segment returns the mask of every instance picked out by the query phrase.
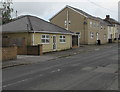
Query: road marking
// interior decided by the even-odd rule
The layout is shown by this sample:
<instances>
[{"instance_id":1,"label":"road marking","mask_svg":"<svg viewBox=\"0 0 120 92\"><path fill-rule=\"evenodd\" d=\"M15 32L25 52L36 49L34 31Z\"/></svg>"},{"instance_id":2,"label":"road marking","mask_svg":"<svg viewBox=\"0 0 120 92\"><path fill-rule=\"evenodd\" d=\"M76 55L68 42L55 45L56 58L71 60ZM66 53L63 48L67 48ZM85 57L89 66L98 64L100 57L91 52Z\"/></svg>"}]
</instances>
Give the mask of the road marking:
<instances>
[{"instance_id":1,"label":"road marking","mask_svg":"<svg viewBox=\"0 0 120 92\"><path fill-rule=\"evenodd\" d=\"M56 71L53 71L55 70L51 71L53 73Z\"/></svg>"},{"instance_id":2,"label":"road marking","mask_svg":"<svg viewBox=\"0 0 120 92\"><path fill-rule=\"evenodd\" d=\"M14 83L9 84L2 86L4 88L10 86L15 85L19 83L27 81L33 79L34 77L33 78L29 78L22 80L18 81ZM40 77L44 75L40 74L41 75L35 77Z\"/></svg>"},{"instance_id":3,"label":"road marking","mask_svg":"<svg viewBox=\"0 0 120 92\"><path fill-rule=\"evenodd\" d=\"M51 71L51 73L58 72L62 71L60 70L62 69L59 69Z\"/></svg>"},{"instance_id":4,"label":"road marking","mask_svg":"<svg viewBox=\"0 0 120 92\"><path fill-rule=\"evenodd\" d=\"M60 70L61 69L57 69L58 73Z\"/></svg>"},{"instance_id":5,"label":"road marking","mask_svg":"<svg viewBox=\"0 0 120 92\"><path fill-rule=\"evenodd\" d=\"M79 63L75 64L71 65L73 66L79 66Z\"/></svg>"},{"instance_id":6,"label":"road marking","mask_svg":"<svg viewBox=\"0 0 120 92\"><path fill-rule=\"evenodd\" d=\"M101 49L98 48L94 50L96 50L97 51Z\"/></svg>"}]
</instances>

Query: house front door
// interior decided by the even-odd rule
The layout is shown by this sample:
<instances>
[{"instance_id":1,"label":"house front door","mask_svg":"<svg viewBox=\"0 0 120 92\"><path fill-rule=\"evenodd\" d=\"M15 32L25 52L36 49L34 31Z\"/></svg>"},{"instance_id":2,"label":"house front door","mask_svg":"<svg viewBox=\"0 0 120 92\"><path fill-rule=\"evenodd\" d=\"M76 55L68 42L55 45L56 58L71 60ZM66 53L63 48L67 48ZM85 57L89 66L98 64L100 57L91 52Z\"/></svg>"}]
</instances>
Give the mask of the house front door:
<instances>
[{"instance_id":1,"label":"house front door","mask_svg":"<svg viewBox=\"0 0 120 92\"><path fill-rule=\"evenodd\" d=\"M56 50L57 48L56 37L54 34L53 39L53 50Z\"/></svg>"},{"instance_id":2,"label":"house front door","mask_svg":"<svg viewBox=\"0 0 120 92\"><path fill-rule=\"evenodd\" d=\"M79 39L78 35L72 35L72 47L74 48L75 47L79 47L79 40L77 39Z\"/></svg>"}]
</instances>

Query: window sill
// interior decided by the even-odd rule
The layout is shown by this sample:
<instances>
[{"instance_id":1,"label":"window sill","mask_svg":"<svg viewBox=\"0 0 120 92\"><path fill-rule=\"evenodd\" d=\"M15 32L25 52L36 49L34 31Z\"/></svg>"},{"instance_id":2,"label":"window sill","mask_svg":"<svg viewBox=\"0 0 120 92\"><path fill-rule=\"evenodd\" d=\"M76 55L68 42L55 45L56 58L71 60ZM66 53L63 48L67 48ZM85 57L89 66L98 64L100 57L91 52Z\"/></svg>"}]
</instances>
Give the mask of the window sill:
<instances>
[{"instance_id":1,"label":"window sill","mask_svg":"<svg viewBox=\"0 0 120 92\"><path fill-rule=\"evenodd\" d=\"M42 43L43 45L46 44L51 44L49 43Z\"/></svg>"},{"instance_id":2,"label":"window sill","mask_svg":"<svg viewBox=\"0 0 120 92\"><path fill-rule=\"evenodd\" d=\"M62 44L67 42L60 42Z\"/></svg>"}]
</instances>

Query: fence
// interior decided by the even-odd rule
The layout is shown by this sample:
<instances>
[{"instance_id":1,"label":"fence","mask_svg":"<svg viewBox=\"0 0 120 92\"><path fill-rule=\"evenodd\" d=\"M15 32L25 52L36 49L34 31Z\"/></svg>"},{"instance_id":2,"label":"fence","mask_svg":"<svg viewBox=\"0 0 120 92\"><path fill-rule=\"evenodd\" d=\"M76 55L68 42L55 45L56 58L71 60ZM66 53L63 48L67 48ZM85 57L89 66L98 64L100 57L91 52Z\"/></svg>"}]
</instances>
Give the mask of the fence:
<instances>
[{"instance_id":1,"label":"fence","mask_svg":"<svg viewBox=\"0 0 120 92\"><path fill-rule=\"evenodd\" d=\"M27 46L27 55L42 55L42 50L43 46L41 45L37 45L35 46Z\"/></svg>"},{"instance_id":2,"label":"fence","mask_svg":"<svg viewBox=\"0 0 120 92\"><path fill-rule=\"evenodd\" d=\"M8 37L4 38L3 37L2 41L3 39L2 44L3 47L10 46L14 44L17 46L17 54L20 55L42 55L42 50L43 46L41 45L31 46L27 46L26 42L25 44L26 40L25 38L6 38Z\"/></svg>"}]
</instances>

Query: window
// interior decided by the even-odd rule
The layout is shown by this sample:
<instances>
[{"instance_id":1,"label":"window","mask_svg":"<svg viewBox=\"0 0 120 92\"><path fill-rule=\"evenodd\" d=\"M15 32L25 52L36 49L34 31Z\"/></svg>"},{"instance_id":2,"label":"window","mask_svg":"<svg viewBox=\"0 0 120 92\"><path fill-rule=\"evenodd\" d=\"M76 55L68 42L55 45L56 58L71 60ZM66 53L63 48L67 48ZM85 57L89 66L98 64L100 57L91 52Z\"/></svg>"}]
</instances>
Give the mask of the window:
<instances>
[{"instance_id":1,"label":"window","mask_svg":"<svg viewBox=\"0 0 120 92\"><path fill-rule=\"evenodd\" d=\"M94 33L92 32L90 32L90 35L91 39L94 37Z\"/></svg>"},{"instance_id":2,"label":"window","mask_svg":"<svg viewBox=\"0 0 120 92\"><path fill-rule=\"evenodd\" d=\"M65 27L67 25L67 21L66 20L64 21Z\"/></svg>"},{"instance_id":3,"label":"window","mask_svg":"<svg viewBox=\"0 0 120 92\"><path fill-rule=\"evenodd\" d=\"M90 27L92 27L92 21L90 21Z\"/></svg>"},{"instance_id":4,"label":"window","mask_svg":"<svg viewBox=\"0 0 120 92\"><path fill-rule=\"evenodd\" d=\"M103 26L101 24L101 29L103 29Z\"/></svg>"},{"instance_id":5,"label":"window","mask_svg":"<svg viewBox=\"0 0 120 92\"><path fill-rule=\"evenodd\" d=\"M60 39L60 43L65 43L66 42L65 37L64 35L61 35L59 41Z\"/></svg>"},{"instance_id":6,"label":"window","mask_svg":"<svg viewBox=\"0 0 120 92\"><path fill-rule=\"evenodd\" d=\"M104 39L106 39L106 34L104 34Z\"/></svg>"},{"instance_id":7,"label":"window","mask_svg":"<svg viewBox=\"0 0 120 92\"><path fill-rule=\"evenodd\" d=\"M96 23L93 23L93 27L96 27Z\"/></svg>"},{"instance_id":8,"label":"window","mask_svg":"<svg viewBox=\"0 0 120 92\"><path fill-rule=\"evenodd\" d=\"M69 21L69 26L71 23L71 21Z\"/></svg>"},{"instance_id":9,"label":"window","mask_svg":"<svg viewBox=\"0 0 120 92\"><path fill-rule=\"evenodd\" d=\"M50 42L50 38L49 35L42 35L41 40L42 43L49 43Z\"/></svg>"},{"instance_id":10,"label":"window","mask_svg":"<svg viewBox=\"0 0 120 92\"><path fill-rule=\"evenodd\" d=\"M97 27L99 27L99 23L97 23Z\"/></svg>"}]
</instances>

